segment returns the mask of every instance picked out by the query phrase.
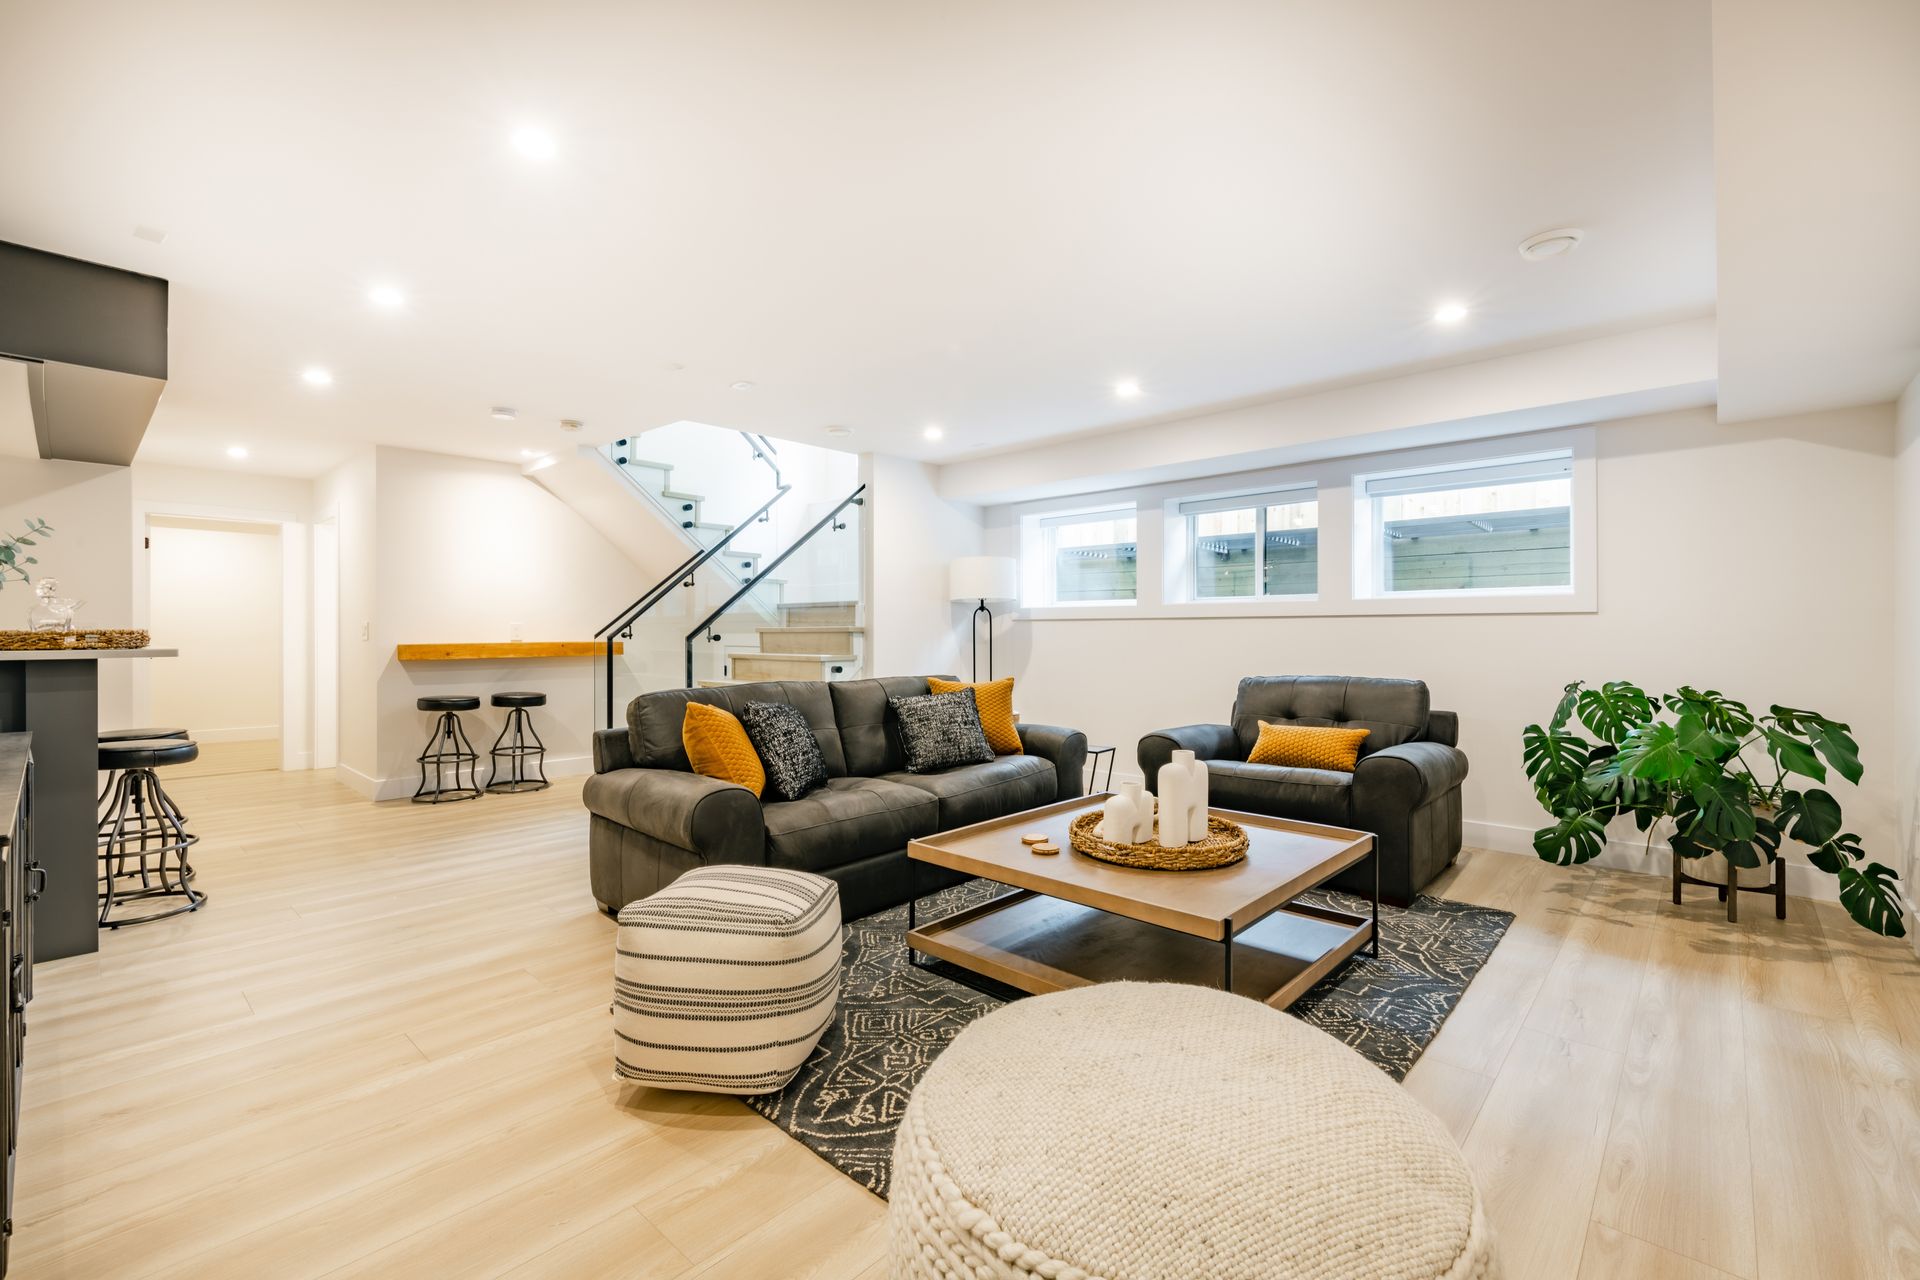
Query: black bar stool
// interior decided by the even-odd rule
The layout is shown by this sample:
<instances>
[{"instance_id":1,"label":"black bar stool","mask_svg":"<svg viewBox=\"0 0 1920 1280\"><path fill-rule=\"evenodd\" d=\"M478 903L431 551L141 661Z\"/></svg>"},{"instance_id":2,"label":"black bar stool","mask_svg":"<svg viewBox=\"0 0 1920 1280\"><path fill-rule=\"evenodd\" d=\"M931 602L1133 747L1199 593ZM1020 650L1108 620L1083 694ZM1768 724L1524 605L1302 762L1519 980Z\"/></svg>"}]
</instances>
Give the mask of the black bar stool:
<instances>
[{"instance_id":1,"label":"black bar stool","mask_svg":"<svg viewBox=\"0 0 1920 1280\"><path fill-rule=\"evenodd\" d=\"M510 709L500 734L490 751L491 773L487 790L504 793L541 790L551 785L544 775L544 745L532 726L527 709L546 705L547 695L537 692L508 692L491 695L491 706ZM532 762L533 778L527 775L528 761Z\"/></svg>"},{"instance_id":2,"label":"black bar stool","mask_svg":"<svg viewBox=\"0 0 1920 1280\"><path fill-rule=\"evenodd\" d=\"M418 760L421 770L420 785L412 799L416 803L435 803L460 801L479 797L482 793L477 783L477 754L466 736L458 712L478 710L480 703L476 695L443 695L417 698L418 710L440 713L435 729ZM430 764L435 775L430 787L427 775ZM461 770L466 770L466 784L461 783ZM450 769L452 778L449 786L446 775Z\"/></svg>"},{"instance_id":3,"label":"black bar stool","mask_svg":"<svg viewBox=\"0 0 1920 1280\"><path fill-rule=\"evenodd\" d=\"M173 727L145 727L101 731L98 736L98 742L103 744L131 741L170 739L185 740L191 737L187 729ZM103 813L109 794L113 791L118 772L109 770L96 804L97 811ZM172 811L183 823L186 817L176 808Z\"/></svg>"},{"instance_id":4,"label":"black bar stool","mask_svg":"<svg viewBox=\"0 0 1920 1280\"><path fill-rule=\"evenodd\" d=\"M100 926L108 929L157 920L196 910L208 897L189 885L194 873L188 861L188 850L200 837L188 832L178 810L159 785L156 769L169 765L187 763L197 759L198 745L188 739L168 738L121 740L99 743L99 767L114 774L110 801L98 827ZM134 916L115 918L115 910L131 901L174 898L179 903Z\"/></svg>"}]
</instances>

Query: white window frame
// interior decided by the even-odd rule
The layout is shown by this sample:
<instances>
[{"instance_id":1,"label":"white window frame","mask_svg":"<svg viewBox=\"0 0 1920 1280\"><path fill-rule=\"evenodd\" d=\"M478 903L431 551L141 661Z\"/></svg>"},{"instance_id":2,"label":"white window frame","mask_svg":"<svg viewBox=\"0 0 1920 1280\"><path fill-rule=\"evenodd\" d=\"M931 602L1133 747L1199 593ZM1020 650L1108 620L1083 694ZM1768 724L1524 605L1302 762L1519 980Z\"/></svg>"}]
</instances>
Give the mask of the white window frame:
<instances>
[{"instance_id":1,"label":"white window frame","mask_svg":"<svg viewBox=\"0 0 1920 1280\"><path fill-rule=\"evenodd\" d=\"M1426 600L1574 596L1579 582L1579 564L1570 544L1568 585L1407 590L1392 590L1386 583L1387 559L1384 553L1385 523L1378 498L1485 486L1505 480L1537 480L1563 475L1569 482L1569 543L1575 536L1575 514L1581 503L1575 477L1576 452L1571 447L1517 454L1499 449L1500 442L1488 441L1482 459L1364 472L1352 477L1354 538L1352 564L1355 600ZM1423 483L1444 477L1453 479L1455 483Z\"/></svg>"},{"instance_id":2,"label":"white window frame","mask_svg":"<svg viewBox=\"0 0 1920 1280\"><path fill-rule=\"evenodd\" d=\"M1310 500L1318 501L1317 485L1309 481L1277 488L1243 493L1180 500L1173 506L1180 519L1181 599L1198 603L1225 603L1275 600L1286 601L1304 601L1317 598L1318 574L1316 565L1316 592L1272 596L1265 591L1266 524L1268 507ZM1202 596L1199 591L1196 557L1198 538L1193 532L1191 517L1215 512L1251 509L1255 512L1253 594L1238 596Z\"/></svg>"},{"instance_id":3,"label":"white window frame","mask_svg":"<svg viewBox=\"0 0 1920 1280\"><path fill-rule=\"evenodd\" d=\"M1116 502L1029 516L1023 523L1022 550L1022 607L1073 610L1113 608L1131 609L1137 606L1142 593L1138 547L1141 520L1137 503ZM1132 518L1136 527L1136 589L1133 599L1062 601L1057 598L1057 545L1052 532L1066 526Z\"/></svg>"}]
</instances>

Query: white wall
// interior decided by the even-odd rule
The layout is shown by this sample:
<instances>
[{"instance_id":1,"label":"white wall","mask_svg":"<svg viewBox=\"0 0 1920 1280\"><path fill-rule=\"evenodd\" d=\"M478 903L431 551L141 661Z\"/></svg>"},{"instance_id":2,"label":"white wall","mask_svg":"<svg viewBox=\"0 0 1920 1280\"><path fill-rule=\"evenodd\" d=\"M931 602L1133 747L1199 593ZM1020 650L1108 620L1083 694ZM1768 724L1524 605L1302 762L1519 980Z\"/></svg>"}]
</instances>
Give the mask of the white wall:
<instances>
[{"instance_id":1,"label":"white wall","mask_svg":"<svg viewBox=\"0 0 1920 1280\"><path fill-rule=\"evenodd\" d=\"M1020 621L1002 643L1000 666L1018 676L1022 714L1033 721L1071 725L1119 748L1119 776L1133 769L1137 739L1152 728L1225 719L1240 675L1316 673L1419 677L1430 683L1435 707L1457 711L1471 771L1464 793L1469 842L1524 851L1542 816L1521 769L1520 728L1549 714L1565 681L1628 678L1653 691L1691 682L1751 701L1806 706L1854 724L1867 767L1863 788L1833 787L1870 851L1883 857L1898 846L1896 793L1903 776L1891 703L1893 614L1886 550L1894 531L1894 411L1882 406L1722 427L1705 408L1607 423L1597 428L1599 609L1593 613ZM1792 888L1831 893L1831 878L1819 875ZM929 628L947 615L930 601L919 606ZM1008 512L998 507L989 516L1002 538Z\"/></svg>"},{"instance_id":2,"label":"white wall","mask_svg":"<svg viewBox=\"0 0 1920 1280\"><path fill-rule=\"evenodd\" d=\"M149 624L156 645L180 649L179 657L152 663L150 717L155 723L188 727L200 742L275 740L281 733L282 629L282 573L279 526L156 518L150 523L148 560Z\"/></svg>"},{"instance_id":3,"label":"white wall","mask_svg":"<svg viewBox=\"0 0 1920 1280\"><path fill-rule=\"evenodd\" d=\"M981 554L984 546L984 512L976 505L943 499L936 490L936 469L928 464L887 455L862 456L862 474L869 487L862 518L870 546L866 561L870 582L865 594L868 627L866 673L872 675L967 673L971 657L966 627L973 605L956 605L948 597L948 564L957 557ZM997 653L1001 675L1010 670L1003 651Z\"/></svg>"},{"instance_id":4,"label":"white wall","mask_svg":"<svg viewBox=\"0 0 1920 1280\"><path fill-rule=\"evenodd\" d=\"M371 795L379 778L377 737L379 676L383 663L373 641L380 539L375 522L375 451L368 447L341 466L314 481L314 520L332 520L337 528L338 605L337 610L337 773L344 781Z\"/></svg>"},{"instance_id":5,"label":"white wall","mask_svg":"<svg viewBox=\"0 0 1920 1280\"><path fill-rule=\"evenodd\" d=\"M1897 405L1893 565L1893 714L1896 733L1894 776L1898 784L1897 815L1901 861L1897 863L1910 901L1920 901L1920 377L1914 378ZM1911 940L1920 951L1920 929L1913 929Z\"/></svg>"},{"instance_id":6,"label":"white wall","mask_svg":"<svg viewBox=\"0 0 1920 1280\"><path fill-rule=\"evenodd\" d=\"M132 583L132 548L136 545L132 521L131 477L128 468L10 456L0 458L0 528L18 535L28 516L46 520L55 530L35 551L40 563L27 569L33 576L58 578L62 595L86 601L75 617L80 625L104 627L135 626ZM144 660L99 663L99 713L102 728L126 727L133 721L132 670ZM16 579L0 591L0 627L24 628L33 597L30 587Z\"/></svg>"},{"instance_id":7,"label":"white wall","mask_svg":"<svg viewBox=\"0 0 1920 1280\"><path fill-rule=\"evenodd\" d=\"M525 640L583 640L652 582L588 523L512 465L383 447L372 458L373 519L342 512L342 583L366 573L367 552L349 550L355 533L377 530L378 548L371 553L373 597L370 611L355 586L352 604L343 603L342 705L362 682L372 690L372 729L356 722L367 710L360 704L342 720L342 762L361 775L354 784L383 798L412 793L430 718L414 707L417 696L458 691L480 695L484 709L466 716L467 731L484 755L506 713L484 705L492 692L532 689L548 693L548 705L532 714L547 748L549 777L590 771L590 734L599 719L593 659L402 663L394 655L398 643L508 642L517 626ZM361 480L340 493L350 508ZM367 641L359 638L362 620L372 623Z\"/></svg>"}]
</instances>

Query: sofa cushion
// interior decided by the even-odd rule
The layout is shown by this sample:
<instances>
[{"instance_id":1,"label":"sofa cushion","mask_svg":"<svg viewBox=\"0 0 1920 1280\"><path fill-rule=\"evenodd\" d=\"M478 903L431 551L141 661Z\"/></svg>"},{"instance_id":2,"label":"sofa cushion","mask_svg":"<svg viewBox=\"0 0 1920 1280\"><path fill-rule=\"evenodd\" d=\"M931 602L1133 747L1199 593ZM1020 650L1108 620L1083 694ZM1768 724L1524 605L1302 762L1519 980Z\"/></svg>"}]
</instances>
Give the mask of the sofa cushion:
<instances>
[{"instance_id":1,"label":"sofa cushion","mask_svg":"<svg viewBox=\"0 0 1920 1280\"><path fill-rule=\"evenodd\" d=\"M769 803L763 806L769 865L816 872L904 848L910 839L930 835L939 829L939 803L930 793L892 781L872 778L840 777L797 801Z\"/></svg>"},{"instance_id":2,"label":"sofa cushion","mask_svg":"<svg viewBox=\"0 0 1920 1280\"><path fill-rule=\"evenodd\" d=\"M691 765L682 740L686 704L696 701L723 709L738 717L751 702L771 702L791 704L804 714L812 730L829 776L844 776L848 770L826 681L769 681L710 688L660 690L641 694L629 703L627 715L633 762L638 767L690 771Z\"/></svg>"},{"instance_id":3,"label":"sofa cushion","mask_svg":"<svg viewBox=\"0 0 1920 1280\"><path fill-rule=\"evenodd\" d=\"M883 678L828 682L827 686L846 760L846 772L851 775L872 777L904 770L904 751L899 737L898 724L889 707L890 698L925 695L930 691L926 677L887 677Z\"/></svg>"},{"instance_id":4,"label":"sofa cushion","mask_svg":"<svg viewBox=\"0 0 1920 1280\"><path fill-rule=\"evenodd\" d=\"M785 801L797 800L826 783L827 775L824 761L804 714L790 704L771 702L751 702L742 710L741 720L765 774L765 793L773 799Z\"/></svg>"},{"instance_id":5,"label":"sofa cushion","mask_svg":"<svg viewBox=\"0 0 1920 1280\"><path fill-rule=\"evenodd\" d=\"M1375 751L1424 737L1430 708L1428 688L1422 680L1332 676L1243 677L1230 719L1244 760L1250 754L1259 736L1259 721L1370 730L1361 744L1360 759Z\"/></svg>"},{"instance_id":6,"label":"sofa cushion","mask_svg":"<svg viewBox=\"0 0 1920 1280\"><path fill-rule=\"evenodd\" d=\"M1004 755L985 763L968 765L937 773L925 774L893 773L883 780L919 789L939 800L939 830L944 831L1046 804L1057 799L1057 773L1051 761L1035 755Z\"/></svg>"},{"instance_id":7,"label":"sofa cushion","mask_svg":"<svg viewBox=\"0 0 1920 1280\"><path fill-rule=\"evenodd\" d=\"M935 695L969 689L973 693L985 736L996 754L1020 753L1023 749L1014 708L1014 677L1006 677L996 681L968 683L947 680L939 677L928 677L929 691Z\"/></svg>"},{"instance_id":8,"label":"sofa cushion","mask_svg":"<svg viewBox=\"0 0 1920 1280\"><path fill-rule=\"evenodd\" d=\"M989 762L995 755L984 734L972 691L964 691L895 698L889 700L898 722L906 760L905 771L917 774L933 773L968 764Z\"/></svg>"},{"instance_id":9,"label":"sofa cushion","mask_svg":"<svg viewBox=\"0 0 1920 1280\"><path fill-rule=\"evenodd\" d=\"M1352 774L1327 770L1257 764L1238 761L1208 761L1209 803L1212 807L1245 811L1333 825L1348 825L1351 815Z\"/></svg>"}]
</instances>

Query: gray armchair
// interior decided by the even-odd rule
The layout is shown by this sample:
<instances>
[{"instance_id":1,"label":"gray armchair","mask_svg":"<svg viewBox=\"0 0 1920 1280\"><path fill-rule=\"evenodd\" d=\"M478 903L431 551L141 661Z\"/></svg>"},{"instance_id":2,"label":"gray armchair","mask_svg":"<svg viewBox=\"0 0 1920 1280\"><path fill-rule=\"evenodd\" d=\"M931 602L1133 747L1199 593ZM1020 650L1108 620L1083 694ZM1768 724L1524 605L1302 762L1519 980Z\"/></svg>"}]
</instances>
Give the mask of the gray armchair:
<instances>
[{"instance_id":1,"label":"gray armchair","mask_svg":"<svg viewBox=\"0 0 1920 1280\"><path fill-rule=\"evenodd\" d=\"M1208 765L1210 801L1214 806L1363 830L1376 836L1382 899L1404 906L1454 860L1462 844L1461 785L1468 773L1467 757L1457 749L1458 723L1455 713L1430 709L1427 685L1418 680L1332 676L1247 677L1241 681L1229 724L1193 724L1149 733L1138 744L1138 762L1150 789L1175 749L1189 749ZM1261 722L1368 729L1354 773L1247 763ZM1365 861L1331 882L1336 887L1363 894L1371 891L1373 867Z\"/></svg>"}]
</instances>

